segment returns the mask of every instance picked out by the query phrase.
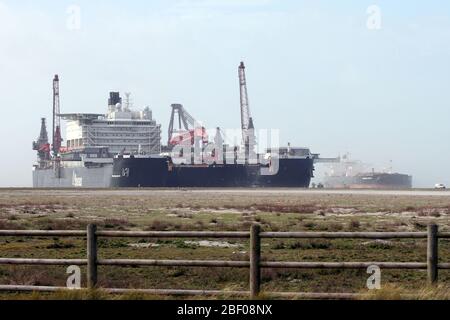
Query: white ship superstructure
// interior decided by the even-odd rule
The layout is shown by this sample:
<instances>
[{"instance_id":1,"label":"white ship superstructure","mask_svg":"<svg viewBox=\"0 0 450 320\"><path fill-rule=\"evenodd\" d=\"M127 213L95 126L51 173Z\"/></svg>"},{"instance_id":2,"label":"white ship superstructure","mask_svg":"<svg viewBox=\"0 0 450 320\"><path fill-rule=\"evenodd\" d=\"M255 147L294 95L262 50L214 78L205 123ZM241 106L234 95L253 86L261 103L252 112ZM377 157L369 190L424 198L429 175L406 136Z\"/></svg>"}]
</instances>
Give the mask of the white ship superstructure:
<instances>
[{"instance_id":1,"label":"white ship superstructure","mask_svg":"<svg viewBox=\"0 0 450 320\"><path fill-rule=\"evenodd\" d=\"M38 161L33 168L33 187L41 188L45 187L110 188L114 155L121 154L141 154L152 155L161 153L161 126L153 119L151 110L147 107L142 111L133 111L131 105L128 93L124 107L118 92L111 92L108 102L108 112L104 114L75 113L67 114L57 114L56 118L66 119L66 145L55 148L55 142L51 145L48 140L45 118L41 120L41 132L39 137L33 144L33 148L38 154ZM53 134L53 141L61 141L58 125L57 135ZM56 75L54 83L59 84L59 79Z\"/></svg>"},{"instance_id":2,"label":"white ship superstructure","mask_svg":"<svg viewBox=\"0 0 450 320\"><path fill-rule=\"evenodd\" d=\"M66 136L67 148L69 151L91 147L107 147L111 154L127 153L136 154L159 154L161 151L161 127L152 117L152 111L147 107L142 111L132 111L130 105L128 98L125 106L122 106L122 100L117 92L110 93L109 105L107 114L64 114L60 116L67 121L66 126Z\"/></svg>"}]
</instances>

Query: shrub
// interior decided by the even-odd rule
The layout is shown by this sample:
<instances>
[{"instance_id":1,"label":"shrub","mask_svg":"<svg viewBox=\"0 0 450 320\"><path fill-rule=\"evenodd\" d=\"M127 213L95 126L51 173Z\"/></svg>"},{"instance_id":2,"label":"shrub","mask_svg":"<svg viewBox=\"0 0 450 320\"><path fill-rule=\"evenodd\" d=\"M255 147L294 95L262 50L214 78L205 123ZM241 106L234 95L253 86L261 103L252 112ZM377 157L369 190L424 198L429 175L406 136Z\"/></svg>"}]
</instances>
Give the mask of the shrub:
<instances>
[{"instance_id":1,"label":"shrub","mask_svg":"<svg viewBox=\"0 0 450 320\"><path fill-rule=\"evenodd\" d=\"M322 241L316 240L318 241L303 241L301 242L299 241L289 244L289 249L306 249L304 250L311 249L329 249L331 246L330 242L326 241Z\"/></svg>"},{"instance_id":2,"label":"shrub","mask_svg":"<svg viewBox=\"0 0 450 320\"><path fill-rule=\"evenodd\" d=\"M146 228L144 229L147 231L165 231L171 228L172 226L172 224L165 221L155 220Z\"/></svg>"},{"instance_id":3,"label":"shrub","mask_svg":"<svg viewBox=\"0 0 450 320\"><path fill-rule=\"evenodd\" d=\"M304 227L311 230L315 228L315 227L318 225L312 222L308 222L304 224Z\"/></svg>"},{"instance_id":4,"label":"shrub","mask_svg":"<svg viewBox=\"0 0 450 320\"><path fill-rule=\"evenodd\" d=\"M273 250L280 250L285 249L285 245L284 242L277 242L273 244L272 247Z\"/></svg>"},{"instance_id":5,"label":"shrub","mask_svg":"<svg viewBox=\"0 0 450 320\"><path fill-rule=\"evenodd\" d=\"M50 244L45 248L50 249L70 249L75 247L75 245L74 244L70 242L66 242L54 241L54 243Z\"/></svg>"},{"instance_id":6,"label":"shrub","mask_svg":"<svg viewBox=\"0 0 450 320\"><path fill-rule=\"evenodd\" d=\"M357 230L359 229L361 225L359 221L357 220L354 220L350 221L349 225L349 229L352 230Z\"/></svg>"}]
</instances>

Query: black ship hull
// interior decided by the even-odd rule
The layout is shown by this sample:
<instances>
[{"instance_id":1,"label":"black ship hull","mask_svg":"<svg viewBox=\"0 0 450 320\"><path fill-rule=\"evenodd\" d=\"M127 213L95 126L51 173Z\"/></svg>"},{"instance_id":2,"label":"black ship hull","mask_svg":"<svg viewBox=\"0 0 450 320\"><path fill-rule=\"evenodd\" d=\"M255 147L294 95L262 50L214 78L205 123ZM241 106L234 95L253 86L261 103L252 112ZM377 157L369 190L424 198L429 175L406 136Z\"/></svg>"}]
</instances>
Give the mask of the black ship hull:
<instances>
[{"instance_id":1,"label":"black ship hull","mask_svg":"<svg viewBox=\"0 0 450 320\"><path fill-rule=\"evenodd\" d=\"M221 187L271 187L308 188L314 171L314 159L279 159L279 170L269 175L262 174L262 170L269 170L262 165L231 164L217 165L174 165L166 158L122 158L114 158L113 174L110 186L119 188L154 187L170 188L177 187L191 187L198 188Z\"/></svg>"}]
</instances>

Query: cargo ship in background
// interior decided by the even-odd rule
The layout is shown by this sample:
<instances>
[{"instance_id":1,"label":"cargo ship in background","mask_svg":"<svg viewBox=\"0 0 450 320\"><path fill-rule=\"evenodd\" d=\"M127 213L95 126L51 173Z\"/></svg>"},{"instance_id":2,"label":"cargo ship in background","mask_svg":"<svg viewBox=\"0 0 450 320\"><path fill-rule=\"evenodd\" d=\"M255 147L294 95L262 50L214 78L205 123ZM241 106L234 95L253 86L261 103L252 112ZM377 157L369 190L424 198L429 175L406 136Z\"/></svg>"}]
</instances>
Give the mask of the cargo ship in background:
<instances>
[{"instance_id":1,"label":"cargo ship in background","mask_svg":"<svg viewBox=\"0 0 450 320\"><path fill-rule=\"evenodd\" d=\"M412 176L405 174L392 172L392 168L378 172L373 169L368 169L369 166L360 161L350 160L349 155L345 155L337 162L330 167L330 171L326 173L324 178L323 187L333 189L412 189Z\"/></svg>"},{"instance_id":2,"label":"cargo ship in background","mask_svg":"<svg viewBox=\"0 0 450 320\"><path fill-rule=\"evenodd\" d=\"M53 111L52 144L49 143L45 120L42 119L40 136L33 144L33 149L38 153L38 160L33 171L33 186L37 188L65 187L70 188L94 188L179 187L288 187L308 188L314 173L314 163L319 160L319 155L311 153L309 148L290 147L270 148L261 153L256 152L256 136L254 124L249 107L244 62L239 65L239 75L241 111L241 144L229 143L227 135L219 128L215 128L215 138L210 141L207 130L194 119L181 104L173 104L171 119L169 126L167 145L161 145L161 127L152 117L152 112L148 107L141 111L132 111L128 93L124 106L118 92L110 92L107 114L61 114L59 103L59 77L55 76L53 84ZM66 146L62 146L61 127L61 119L66 120Z\"/></svg>"}]
</instances>

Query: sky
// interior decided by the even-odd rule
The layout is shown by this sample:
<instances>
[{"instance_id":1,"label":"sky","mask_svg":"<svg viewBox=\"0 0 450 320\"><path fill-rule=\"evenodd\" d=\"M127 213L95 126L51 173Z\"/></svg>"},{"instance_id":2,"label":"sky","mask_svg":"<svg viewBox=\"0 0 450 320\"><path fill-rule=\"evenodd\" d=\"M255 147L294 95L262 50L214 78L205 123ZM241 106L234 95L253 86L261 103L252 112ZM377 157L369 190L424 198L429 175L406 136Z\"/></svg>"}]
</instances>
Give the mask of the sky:
<instances>
[{"instance_id":1,"label":"sky","mask_svg":"<svg viewBox=\"0 0 450 320\"><path fill-rule=\"evenodd\" d=\"M51 120L53 75L59 74L61 81L61 108L64 113L75 112L106 113L109 91L132 92L135 108L150 106L156 119L163 127L163 142L166 138L171 103L182 103L193 116L209 127L239 128L240 120L237 70L240 60L246 62L250 105L256 128L280 129L281 143L307 147L325 157L334 157L349 152L352 158L364 161L380 169L392 166L394 171L413 174L415 187L432 187L436 183L450 183L450 1L374 1L224 0L84 1L10 1L0 0L0 101L2 120L0 130L3 155L0 159L0 187L26 187L32 184L31 172L36 156L30 144L39 134L41 116Z\"/></svg>"}]
</instances>

